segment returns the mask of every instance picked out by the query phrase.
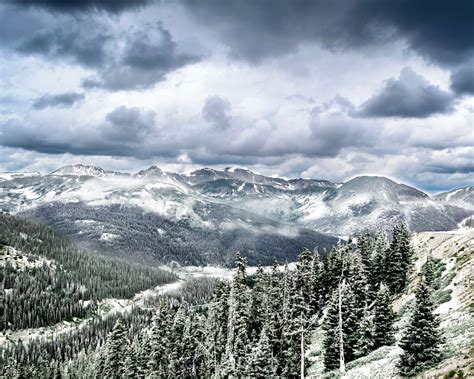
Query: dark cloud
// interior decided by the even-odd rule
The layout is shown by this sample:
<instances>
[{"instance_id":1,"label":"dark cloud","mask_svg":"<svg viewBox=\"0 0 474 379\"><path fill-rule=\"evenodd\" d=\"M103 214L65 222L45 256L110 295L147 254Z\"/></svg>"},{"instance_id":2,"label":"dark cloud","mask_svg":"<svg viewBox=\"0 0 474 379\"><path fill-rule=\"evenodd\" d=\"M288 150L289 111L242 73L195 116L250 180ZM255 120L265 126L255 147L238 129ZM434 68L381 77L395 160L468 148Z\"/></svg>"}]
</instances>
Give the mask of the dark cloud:
<instances>
[{"instance_id":1,"label":"dark cloud","mask_svg":"<svg viewBox=\"0 0 474 379\"><path fill-rule=\"evenodd\" d=\"M316 41L329 48L336 49L357 48L400 38L408 42L411 48L432 61L443 64L458 63L474 53L474 24L473 20L474 2L467 0L458 1L454 4L441 0L430 1L429 6L423 0L397 0L391 1L369 0L350 1L300 0L246 0L231 2L216 0L182 0L191 15L204 25L215 28L231 49L234 56L256 63L267 57L280 55L295 51L301 43Z\"/></svg>"},{"instance_id":2,"label":"dark cloud","mask_svg":"<svg viewBox=\"0 0 474 379\"><path fill-rule=\"evenodd\" d=\"M90 68L96 68L102 66L108 58L107 49L112 37L107 28L99 19L91 17L85 19L61 15L55 16L42 12L36 12L25 10L18 10L10 6L0 6L0 41L3 51L9 50L21 55L28 55L40 56L48 60L60 60L78 64Z\"/></svg>"},{"instance_id":3,"label":"dark cloud","mask_svg":"<svg viewBox=\"0 0 474 379\"><path fill-rule=\"evenodd\" d=\"M107 57L105 51L106 43L111 37L103 32L96 35L88 36L81 31L65 31L61 28L40 32L30 38L25 39L17 48L17 52L28 55L31 54L43 55L47 57L58 58L66 58L87 67L99 67L103 65Z\"/></svg>"},{"instance_id":4,"label":"dark cloud","mask_svg":"<svg viewBox=\"0 0 474 379\"><path fill-rule=\"evenodd\" d=\"M231 104L229 100L225 98L217 96L211 96L206 99L204 106L202 110L202 115L205 121L209 122L209 123L218 128L227 128L230 126L230 122L232 118L231 113L232 108Z\"/></svg>"},{"instance_id":5,"label":"dark cloud","mask_svg":"<svg viewBox=\"0 0 474 379\"><path fill-rule=\"evenodd\" d=\"M23 7L28 7L41 8L52 11L59 12L80 12L103 11L114 13L118 13L130 9L136 9L144 6L151 2L150 0L7 0L8 3L14 4Z\"/></svg>"},{"instance_id":6,"label":"dark cloud","mask_svg":"<svg viewBox=\"0 0 474 379\"><path fill-rule=\"evenodd\" d=\"M104 88L111 91L124 90L144 89L153 87L158 82L164 80L167 74L200 60L202 55L185 53L180 52L169 31L164 28L161 22L150 25L145 25L145 29L141 29L129 34L125 42L125 47L123 53L115 52L116 56L109 59L109 64L99 71L97 76L89 78L83 81L83 87L88 88Z\"/></svg>"},{"instance_id":7,"label":"dark cloud","mask_svg":"<svg viewBox=\"0 0 474 379\"><path fill-rule=\"evenodd\" d=\"M145 110L141 108L130 108L123 106L117 108L113 111L107 114L106 119L111 125L103 131L103 135L107 138L114 141L135 142L143 140L146 136L152 132L155 127L155 112Z\"/></svg>"},{"instance_id":8,"label":"dark cloud","mask_svg":"<svg viewBox=\"0 0 474 379\"><path fill-rule=\"evenodd\" d=\"M96 73L83 81L83 88L102 88L112 91L123 90L146 89L165 79L167 74L202 59L202 54L183 52L173 39L171 34L159 21L151 24L139 22L124 33L114 31L109 22L99 15L85 16L52 15L44 12L36 12L28 10L19 10L11 6L0 6L0 41L4 48L22 55L31 55L40 56L50 61L63 61L77 64L92 70Z\"/></svg>"},{"instance_id":9,"label":"dark cloud","mask_svg":"<svg viewBox=\"0 0 474 379\"><path fill-rule=\"evenodd\" d=\"M454 70L451 75L451 89L458 94L463 95L474 95L474 59L469 62Z\"/></svg>"},{"instance_id":10,"label":"dark cloud","mask_svg":"<svg viewBox=\"0 0 474 379\"><path fill-rule=\"evenodd\" d=\"M413 118L423 118L428 117L434 114L447 113L452 111L454 96L447 92L442 90L437 86L431 84L425 79L414 71L409 66L402 70L398 79L392 78L385 81L383 87L363 104L357 114L363 117L390 117Z\"/></svg>"},{"instance_id":11,"label":"dark cloud","mask_svg":"<svg viewBox=\"0 0 474 379\"><path fill-rule=\"evenodd\" d=\"M66 92L68 93L54 94L56 95L47 94L41 97L36 99L33 104L33 108L41 110L48 107L67 108L71 107L75 104L81 101L85 98L85 94L72 92Z\"/></svg>"}]
</instances>

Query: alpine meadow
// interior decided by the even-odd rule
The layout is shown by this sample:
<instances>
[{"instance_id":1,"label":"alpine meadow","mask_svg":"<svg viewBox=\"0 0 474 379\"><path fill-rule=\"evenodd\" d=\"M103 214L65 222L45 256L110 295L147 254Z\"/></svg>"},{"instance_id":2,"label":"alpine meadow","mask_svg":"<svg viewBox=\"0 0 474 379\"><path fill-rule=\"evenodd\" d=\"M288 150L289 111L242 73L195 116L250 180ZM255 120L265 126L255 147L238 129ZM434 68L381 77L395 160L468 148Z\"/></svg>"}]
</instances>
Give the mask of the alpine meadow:
<instances>
[{"instance_id":1,"label":"alpine meadow","mask_svg":"<svg viewBox=\"0 0 474 379\"><path fill-rule=\"evenodd\" d=\"M5 379L306 378L329 379L474 378L474 0L1 0L0 13L0 377Z\"/></svg>"}]
</instances>

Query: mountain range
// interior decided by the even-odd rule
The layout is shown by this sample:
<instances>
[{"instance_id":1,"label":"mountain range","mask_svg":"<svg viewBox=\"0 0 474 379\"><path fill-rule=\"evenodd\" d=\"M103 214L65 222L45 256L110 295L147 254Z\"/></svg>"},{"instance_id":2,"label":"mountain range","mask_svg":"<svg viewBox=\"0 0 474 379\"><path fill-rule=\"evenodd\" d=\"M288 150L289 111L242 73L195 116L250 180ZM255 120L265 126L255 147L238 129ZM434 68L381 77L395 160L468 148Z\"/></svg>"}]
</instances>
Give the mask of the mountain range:
<instances>
[{"instance_id":1,"label":"mountain range","mask_svg":"<svg viewBox=\"0 0 474 379\"><path fill-rule=\"evenodd\" d=\"M35 173L0 173L0 210L43 222L84 246L104 252L160 262L175 260L184 264L229 263L236 250L242 251L253 264L259 261L267 263L266 258L270 255L292 260L303 247L314 248L328 248L337 241L337 236L347 236L368 229L385 228L400 220L405 220L413 231L455 230L460 222L474 214L474 186L458 189L431 197L418 189L378 176L359 176L341 184L317 179L287 179L264 176L239 168L227 168L223 170L204 168L185 174L166 172L155 166L132 174L106 170L94 166L73 165L62 167L46 176Z\"/></svg>"}]
</instances>

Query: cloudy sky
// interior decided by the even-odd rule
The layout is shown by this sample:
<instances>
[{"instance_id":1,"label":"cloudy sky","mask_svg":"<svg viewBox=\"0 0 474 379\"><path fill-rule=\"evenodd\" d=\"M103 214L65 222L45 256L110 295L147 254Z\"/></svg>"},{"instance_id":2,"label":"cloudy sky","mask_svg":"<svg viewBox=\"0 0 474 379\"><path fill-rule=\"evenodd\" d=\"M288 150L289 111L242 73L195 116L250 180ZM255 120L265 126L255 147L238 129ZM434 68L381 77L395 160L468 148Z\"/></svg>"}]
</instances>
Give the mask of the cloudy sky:
<instances>
[{"instance_id":1,"label":"cloudy sky","mask_svg":"<svg viewBox=\"0 0 474 379\"><path fill-rule=\"evenodd\" d=\"M156 164L168 170L183 172L202 166L241 166L269 175L319 178L342 181L359 174L383 174L431 192L474 183L474 1L362 0L358 1L296 0L189 0L177 1L129 0L3 0L0 5L0 171L37 170L45 173L67 163L94 164L105 168L132 171Z\"/></svg>"}]
</instances>

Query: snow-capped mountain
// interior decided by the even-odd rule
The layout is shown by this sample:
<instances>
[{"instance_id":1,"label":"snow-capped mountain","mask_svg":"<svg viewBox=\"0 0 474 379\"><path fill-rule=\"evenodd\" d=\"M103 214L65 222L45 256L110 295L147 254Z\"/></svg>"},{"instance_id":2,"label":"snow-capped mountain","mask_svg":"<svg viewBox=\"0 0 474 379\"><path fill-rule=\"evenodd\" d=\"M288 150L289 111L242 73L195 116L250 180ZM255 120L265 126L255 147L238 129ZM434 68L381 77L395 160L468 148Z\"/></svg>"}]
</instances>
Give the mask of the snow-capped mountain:
<instances>
[{"instance_id":1,"label":"snow-capped mountain","mask_svg":"<svg viewBox=\"0 0 474 379\"><path fill-rule=\"evenodd\" d=\"M367 228L381 227L385 228L396 220L406 220L414 231L431 230L447 230L455 228L460 221L473 214L473 209L466 206L472 199L472 187L433 197L407 185L397 183L385 177L361 176L340 184L324 180L275 178L257 174L240 168L229 168L222 170L205 168L186 174L171 173L154 166L131 175L91 166L76 165L63 167L48 175L13 177L0 183L0 209L14 213L22 212L53 203L79 203L89 207L101 207L115 205L139 208L177 222L184 220L194 227L205 228L231 228L234 224L252 228L252 222L244 221L258 218L337 235L349 235ZM240 217L238 221L232 220L234 209L238 209L248 215ZM260 228L267 221L260 221Z\"/></svg>"},{"instance_id":2,"label":"snow-capped mountain","mask_svg":"<svg viewBox=\"0 0 474 379\"><path fill-rule=\"evenodd\" d=\"M448 203L455 204L466 207L474 208L474 186L466 186L466 187L455 189L435 195L434 198L440 201Z\"/></svg>"}]
</instances>

